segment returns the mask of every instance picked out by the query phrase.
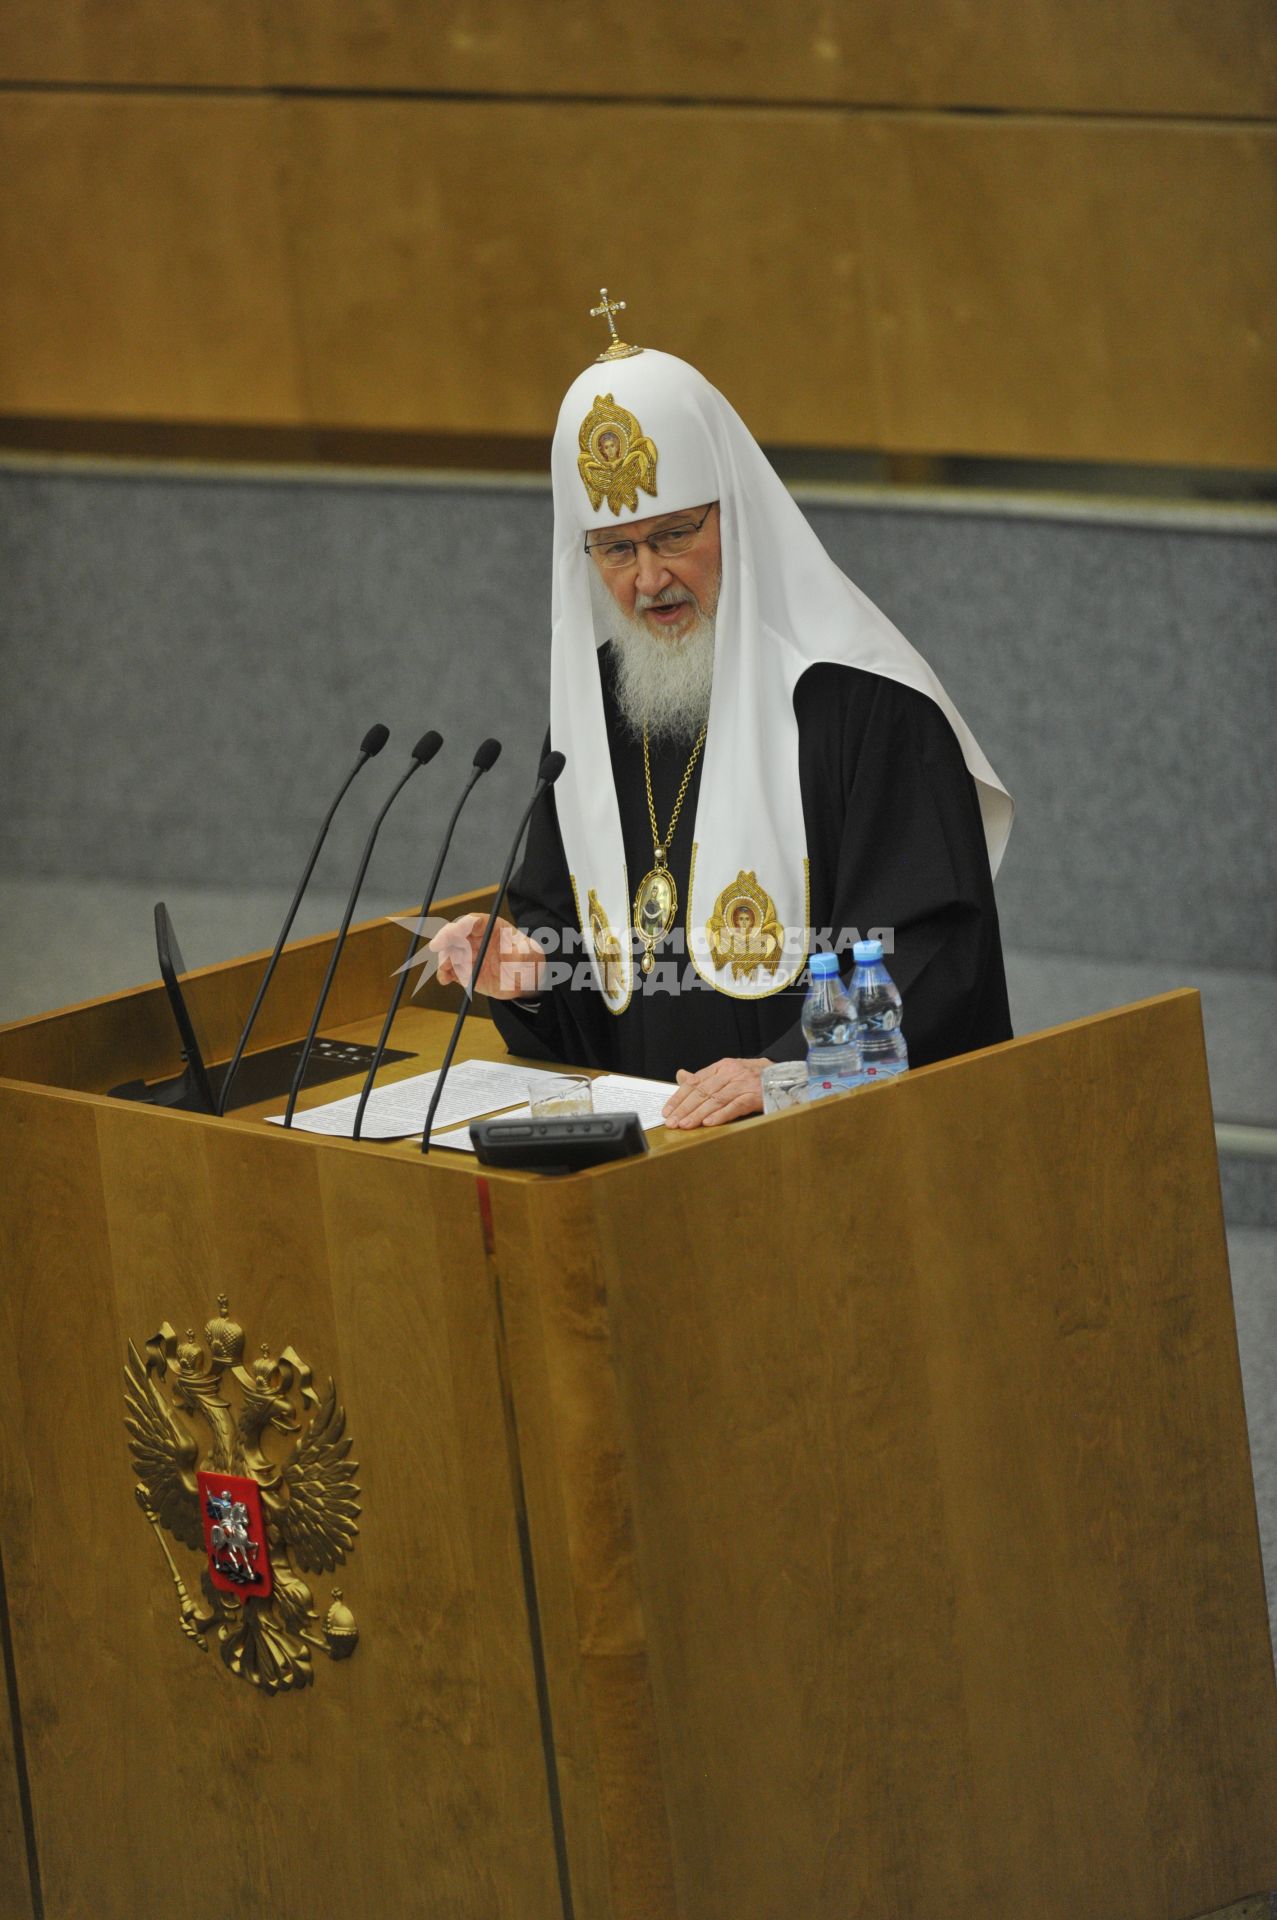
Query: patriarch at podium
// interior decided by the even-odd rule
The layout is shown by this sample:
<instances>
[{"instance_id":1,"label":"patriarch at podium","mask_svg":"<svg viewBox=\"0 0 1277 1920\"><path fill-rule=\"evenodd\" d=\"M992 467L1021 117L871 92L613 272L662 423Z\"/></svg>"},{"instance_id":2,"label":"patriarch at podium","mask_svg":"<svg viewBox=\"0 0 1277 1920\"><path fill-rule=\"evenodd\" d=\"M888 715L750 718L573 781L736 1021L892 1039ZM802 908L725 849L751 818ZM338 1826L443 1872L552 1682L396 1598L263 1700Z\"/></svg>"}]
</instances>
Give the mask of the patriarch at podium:
<instances>
[{"instance_id":1,"label":"patriarch at podium","mask_svg":"<svg viewBox=\"0 0 1277 1920\"><path fill-rule=\"evenodd\" d=\"M665 1112L669 1126L715 1125L761 1110L762 1066L804 1054L800 1017L808 953L881 932L901 995L911 1064L922 1064L1009 1039L1011 1030L993 881L1010 829L1013 804L942 685L902 634L834 564L736 412L691 365L619 339L607 291L591 316L606 319L611 344L566 392L550 456L555 511L549 744L566 755L566 769L533 813L525 855L476 986L514 1052L679 1082ZM487 918L470 914L434 935L440 980L469 979Z\"/></svg>"}]
</instances>

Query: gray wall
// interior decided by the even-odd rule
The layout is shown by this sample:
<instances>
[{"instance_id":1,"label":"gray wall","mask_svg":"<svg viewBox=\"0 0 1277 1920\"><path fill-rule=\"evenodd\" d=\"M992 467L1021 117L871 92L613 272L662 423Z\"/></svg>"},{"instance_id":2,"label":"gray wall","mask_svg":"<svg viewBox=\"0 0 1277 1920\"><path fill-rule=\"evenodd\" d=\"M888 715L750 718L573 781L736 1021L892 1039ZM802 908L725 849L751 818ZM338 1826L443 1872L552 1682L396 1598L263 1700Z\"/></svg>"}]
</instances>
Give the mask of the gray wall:
<instances>
[{"instance_id":1,"label":"gray wall","mask_svg":"<svg viewBox=\"0 0 1277 1920\"><path fill-rule=\"evenodd\" d=\"M507 748L463 822L444 882L452 890L491 877L538 758L547 715L550 500L539 487L52 467L27 463L0 470L0 618L5 680L0 872L289 887L313 834L316 818L366 724L384 717L394 738L339 818L317 882L337 886L354 862L374 806L420 731L437 725L448 746L390 817L369 883L408 902L421 887L440 822L479 738L493 731ZM806 504L826 547L931 660L1018 802L1018 819L999 885L1007 945L1026 950L1189 960L1263 971L1277 964L1277 904L1271 850L1277 779L1272 737L1277 701L1277 521L1272 517L1055 513L851 497Z\"/></svg>"}]
</instances>

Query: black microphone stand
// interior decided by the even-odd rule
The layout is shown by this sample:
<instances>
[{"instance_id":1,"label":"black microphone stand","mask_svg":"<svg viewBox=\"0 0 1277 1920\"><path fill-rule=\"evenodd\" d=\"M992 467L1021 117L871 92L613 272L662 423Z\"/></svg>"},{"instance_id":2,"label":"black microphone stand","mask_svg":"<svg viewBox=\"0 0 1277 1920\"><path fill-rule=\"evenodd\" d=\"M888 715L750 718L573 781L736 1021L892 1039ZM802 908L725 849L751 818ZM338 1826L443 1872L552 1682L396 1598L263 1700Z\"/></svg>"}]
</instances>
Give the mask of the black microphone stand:
<instances>
[{"instance_id":1,"label":"black microphone stand","mask_svg":"<svg viewBox=\"0 0 1277 1920\"><path fill-rule=\"evenodd\" d=\"M389 729L378 722L364 735L356 762L343 782L324 819L269 959L230 1063L223 1076L214 1109L219 1116L225 1113L232 1083L238 1070L254 1025L337 808L354 778L366 762L380 752L389 738Z\"/></svg>"},{"instance_id":2,"label":"black microphone stand","mask_svg":"<svg viewBox=\"0 0 1277 1920\"><path fill-rule=\"evenodd\" d=\"M482 743L475 755L472 770L445 831L431 876L426 889L417 928L410 934L406 953L361 1094L353 1126L352 1138L359 1139L364 1115L374 1082L387 1046L393 1020L399 1008L407 982L410 963L436 891L450 844L460 813L479 778L494 765L501 752L501 743L490 737Z\"/></svg>"},{"instance_id":3,"label":"black microphone stand","mask_svg":"<svg viewBox=\"0 0 1277 1920\"><path fill-rule=\"evenodd\" d=\"M421 1150L424 1155L429 1153L431 1128L464 1022L473 1000L475 990L474 983L478 978L495 928L523 833L538 801L560 775L566 762L563 753L551 752L545 756L538 770L537 787L522 816L507 859L484 934L472 969L470 983L462 983L463 999L436 1082L422 1134Z\"/></svg>"},{"instance_id":4,"label":"black microphone stand","mask_svg":"<svg viewBox=\"0 0 1277 1920\"><path fill-rule=\"evenodd\" d=\"M291 1127L296 1103L304 1078L320 1021L379 830L392 804L413 774L432 759L442 745L442 737L432 730L422 737L414 748L409 766L394 787L377 816L364 848L359 865L291 1085L283 1123L286 1129Z\"/></svg>"}]
</instances>

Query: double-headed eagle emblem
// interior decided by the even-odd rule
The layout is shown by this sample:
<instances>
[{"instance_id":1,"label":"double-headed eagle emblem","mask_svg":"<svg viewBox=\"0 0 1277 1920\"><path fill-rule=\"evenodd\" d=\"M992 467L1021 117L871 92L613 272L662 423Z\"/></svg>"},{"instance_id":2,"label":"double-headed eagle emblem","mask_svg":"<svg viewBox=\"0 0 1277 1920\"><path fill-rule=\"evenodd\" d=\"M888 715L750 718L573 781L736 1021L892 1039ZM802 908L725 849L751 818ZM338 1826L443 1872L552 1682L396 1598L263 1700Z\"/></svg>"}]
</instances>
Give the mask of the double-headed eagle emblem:
<instances>
[{"instance_id":1,"label":"double-headed eagle emblem","mask_svg":"<svg viewBox=\"0 0 1277 1920\"><path fill-rule=\"evenodd\" d=\"M312 1648L341 1659L353 1652L359 1633L337 1587L320 1636L310 1588L302 1576L330 1573L345 1562L358 1536L358 1486L342 1409L332 1380L322 1396L313 1389L311 1370L290 1345L276 1358L265 1345L248 1368L243 1363L245 1335L222 1296L199 1344L190 1331L182 1342L165 1322L141 1352L130 1340L125 1367L126 1424L141 1510L156 1533L176 1587L182 1631L205 1652L214 1629L226 1668L268 1694L299 1689L313 1682ZM191 1597L165 1533L183 1547L206 1555L200 1583L204 1605Z\"/></svg>"}]
</instances>

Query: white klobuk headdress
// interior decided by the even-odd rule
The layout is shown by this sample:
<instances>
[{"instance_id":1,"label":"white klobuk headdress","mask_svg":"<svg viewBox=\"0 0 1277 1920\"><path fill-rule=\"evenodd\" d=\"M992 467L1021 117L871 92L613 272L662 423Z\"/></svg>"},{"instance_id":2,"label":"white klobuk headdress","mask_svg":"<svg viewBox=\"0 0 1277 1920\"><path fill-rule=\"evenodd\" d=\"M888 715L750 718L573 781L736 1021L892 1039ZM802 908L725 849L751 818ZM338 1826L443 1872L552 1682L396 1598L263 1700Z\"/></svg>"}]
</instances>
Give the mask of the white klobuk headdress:
<instances>
[{"instance_id":1,"label":"white klobuk headdress","mask_svg":"<svg viewBox=\"0 0 1277 1920\"><path fill-rule=\"evenodd\" d=\"M571 385L561 407L552 449L555 538L552 601L551 744L568 758L554 795L578 912L600 989L613 1012L623 1011L633 991L633 876L627 873L595 652L607 632L596 634L585 532L719 501L723 579L717 607L714 680L694 827L690 884L684 910L689 957L708 984L734 998L759 999L792 984L806 962L809 938L808 865L793 692L805 669L820 662L847 664L894 680L928 695L948 717L976 783L991 865L996 873L1011 827L1012 801L932 671L898 630L833 563L744 424L726 400L691 366L659 351L629 349L592 365Z\"/></svg>"}]
</instances>

